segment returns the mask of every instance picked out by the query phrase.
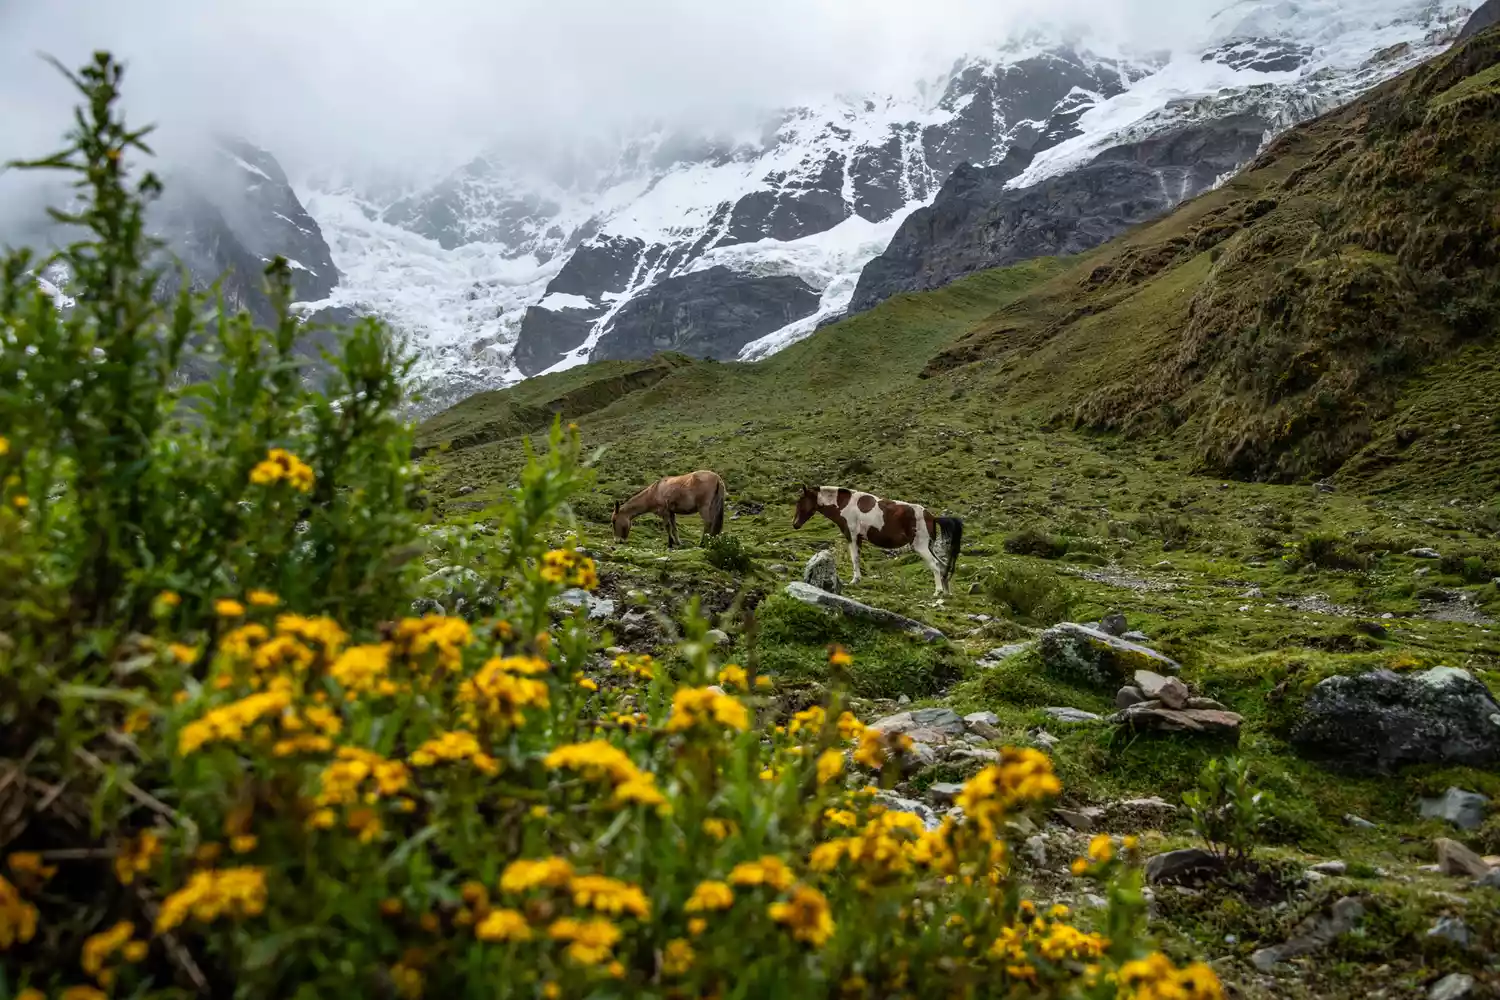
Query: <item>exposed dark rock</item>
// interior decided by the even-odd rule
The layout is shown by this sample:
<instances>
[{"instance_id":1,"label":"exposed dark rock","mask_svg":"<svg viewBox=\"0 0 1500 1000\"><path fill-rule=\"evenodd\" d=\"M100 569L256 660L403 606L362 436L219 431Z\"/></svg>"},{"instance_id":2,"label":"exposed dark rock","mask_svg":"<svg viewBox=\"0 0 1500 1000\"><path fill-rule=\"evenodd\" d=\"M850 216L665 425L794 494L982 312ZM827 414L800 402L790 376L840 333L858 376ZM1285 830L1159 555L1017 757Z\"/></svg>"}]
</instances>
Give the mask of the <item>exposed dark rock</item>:
<instances>
[{"instance_id":1,"label":"exposed dark rock","mask_svg":"<svg viewBox=\"0 0 1500 1000\"><path fill-rule=\"evenodd\" d=\"M1120 688L1115 697L1115 704L1118 709L1124 709L1130 706L1147 700L1143 691L1138 687L1131 685L1127 685Z\"/></svg>"},{"instance_id":2,"label":"exposed dark rock","mask_svg":"<svg viewBox=\"0 0 1500 1000\"><path fill-rule=\"evenodd\" d=\"M1175 884L1193 881L1219 874L1224 870L1224 863L1219 857L1205 850L1194 848L1188 848L1164 853L1148 858L1145 869L1147 881L1153 884Z\"/></svg>"},{"instance_id":3,"label":"exposed dark rock","mask_svg":"<svg viewBox=\"0 0 1500 1000\"><path fill-rule=\"evenodd\" d=\"M1128 625L1125 615L1120 612L1116 611L1105 614L1099 624L1100 631L1122 638L1128 629Z\"/></svg>"},{"instance_id":4,"label":"exposed dark rock","mask_svg":"<svg viewBox=\"0 0 1500 1000\"><path fill-rule=\"evenodd\" d=\"M1005 186L1026 167L1022 158L985 168L956 167L932 205L908 216L884 253L864 268L849 308L850 314L866 310L897 293L933 289L971 272L1037 257L1077 253L1098 246L1134 225L1157 216L1211 186L1220 177L1247 163L1259 149L1267 127L1260 118L1240 115L1104 151L1090 165L1029 187L1013 190Z\"/></svg>"},{"instance_id":5,"label":"exposed dark rock","mask_svg":"<svg viewBox=\"0 0 1500 1000\"><path fill-rule=\"evenodd\" d=\"M1329 767L1360 773L1389 773L1407 764L1460 764L1478 767L1493 766L1500 758L1500 705L1482 684L1460 668L1437 667L1419 674L1400 675L1386 669L1355 676L1333 676L1315 685L1289 738L1301 756L1325 762Z\"/></svg>"},{"instance_id":6,"label":"exposed dark rock","mask_svg":"<svg viewBox=\"0 0 1500 1000\"><path fill-rule=\"evenodd\" d=\"M1420 813L1425 818L1434 818L1446 821L1462 829L1477 829L1482 826L1489 799L1484 795L1450 786L1441 797L1423 799L1420 806Z\"/></svg>"},{"instance_id":7,"label":"exposed dark rock","mask_svg":"<svg viewBox=\"0 0 1500 1000\"><path fill-rule=\"evenodd\" d=\"M643 358L668 349L695 356L732 361L745 344L817 311L821 295L798 276L754 276L718 266L664 280L626 304L615 316L593 352L591 360Z\"/></svg>"},{"instance_id":8,"label":"exposed dark rock","mask_svg":"<svg viewBox=\"0 0 1500 1000\"><path fill-rule=\"evenodd\" d=\"M1280 963L1322 950L1339 937L1353 930L1365 913L1363 904L1355 897L1345 897L1335 903L1328 914L1317 914L1302 922L1293 937L1284 943L1256 951L1251 957L1252 964L1262 972L1268 972Z\"/></svg>"},{"instance_id":9,"label":"exposed dark rock","mask_svg":"<svg viewBox=\"0 0 1500 1000\"><path fill-rule=\"evenodd\" d=\"M1135 685L1145 696L1145 700L1153 699L1158 700L1168 709L1186 709L1190 694L1187 685L1177 677L1165 677L1150 670L1137 670L1134 676Z\"/></svg>"},{"instance_id":10,"label":"exposed dark rock","mask_svg":"<svg viewBox=\"0 0 1500 1000\"><path fill-rule=\"evenodd\" d=\"M497 168L482 156L432 188L397 202L384 211L383 220L438 242L446 250L475 242L502 244L511 258L540 251L539 256L549 257L547 233L560 209L558 204L532 193L498 189L487 181L487 176Z\"/></svg>"},{"instance_id":11,"label":"exposed dark rock","mask_svg":"<svg viewBox=\"0 0 1500 1000\"><path fill-rule=\"evenodd\" d=\"M1289 72L1298 69L1313 55L1315 49L1288 40L1266 39L1251 39L1226 44L1204 55L1202 62L1216 61L1237 70L1247 69L1267 73Z\"/></svg>"},{"instance_id":12,"label":"exposed dark rock","mask_svg":"<svg viewBox=\"0 0 1500 1000\"><path fill-rule=\"evenodd\" d=\"M805 566L802 577L804 583L825 591L836 594L841 592L841 585L838 573L836 557L831 549L822 549L814 554Z\"/></svg>"},{"instance_id":13,"label":"exposed dark rock","mask_svg":"<svg viewBox=\"0 0 1500 1000\"><path fill-rule=\"evenodd\" d=\"M1490 27L1500 23L1500 0L1487 0L1475 10L1459 33L1458 42L1469 38Z\"/></svg>"}]
</instances>

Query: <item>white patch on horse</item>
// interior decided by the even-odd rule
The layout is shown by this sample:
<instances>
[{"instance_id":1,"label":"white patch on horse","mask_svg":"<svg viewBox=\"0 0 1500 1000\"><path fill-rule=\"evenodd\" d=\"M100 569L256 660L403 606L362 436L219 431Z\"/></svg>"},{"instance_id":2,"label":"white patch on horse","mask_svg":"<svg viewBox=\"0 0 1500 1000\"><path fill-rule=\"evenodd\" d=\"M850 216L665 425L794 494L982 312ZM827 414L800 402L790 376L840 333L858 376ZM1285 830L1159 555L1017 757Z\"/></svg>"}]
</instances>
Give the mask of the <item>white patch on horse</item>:
<instances>
[{"instance_id":1,"label":"white patch on horse","mask_svg":"<svg viewBox=\"0 0 1500 1000\"><path fill-rule=\"evenodd\" d=\"M880 506L880 499L870 494L859 492L852 492L849 502L840 513L849 529L852 537L864 539L870 531L882 528L884 524L884 514ZM868 513L859 509L860 499L870 497L874 501L874 505Z\"/></svg>"},{"instance_id":2,"label":"white patch on horse","mask_svg":"<svg viewBox=\"0 0 1500 1000\"><path fill-rule=\"evenodd\" d=\"M835 504L837 499L838 487L833 487L821 486L818 491L818 504L821 506L827 506Z\"/></svg>"}]
</instances>

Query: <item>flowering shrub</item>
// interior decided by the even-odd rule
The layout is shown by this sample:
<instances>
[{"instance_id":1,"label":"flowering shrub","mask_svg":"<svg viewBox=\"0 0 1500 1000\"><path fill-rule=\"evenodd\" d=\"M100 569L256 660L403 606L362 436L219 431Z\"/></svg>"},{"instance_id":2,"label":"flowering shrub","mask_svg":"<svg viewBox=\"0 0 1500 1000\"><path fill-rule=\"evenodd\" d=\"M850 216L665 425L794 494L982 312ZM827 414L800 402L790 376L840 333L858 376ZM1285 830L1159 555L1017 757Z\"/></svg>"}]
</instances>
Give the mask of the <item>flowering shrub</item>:
<instances>
[{"instance_id":1,"label":"flowering shrub","mask_svg":"<svg viewBox=\"0 0 1500 1000\"><path fill-rule=\"evenodd\" d=\"M112 115L118 69L103 56L78 79L90 101L72 150L61 158L94 184L95 241L67 252L86 293L68 317L24 287L25 259L9 262L3 302L5 472L37 502L9 505L1 521L9 572L0 584L0 851L0 980L7 996L183 996L957 996L1218 997L1219 985L1205 966L1178 967L1142 944L1143 904L1133 845L1100 838L1076 869L1110 900L1093 928L1075 926L1065 908L1037 909L1010 868L1011 827L1060 791L1046 755L1012 748L965 785L956 812L932 829L881 800L911 743L868 730L845 709L840 690L769 731L756 721L770 678L712 658L706 623L690 615L672 675L643 653L602 660L583 611L559 621L550 607L564 588L597 585L593 560L560 538L570 497L588 481L577 432L554 428L547 454L530 458L482 565L501 593L496 614L477 621L399 613L414 593L399 554L416 539L404 432L391 415L399 371L373 325L352 333L326 394L285 377L292 328L262 333L240 319L219 322L223 370L212 385L181 390L168 377L199 313L189 297L167 318L148 302L138 203L153 185L124 188L119 157L139 143ZM73 419L35 411L38 398L61 405L69 390L73 409L128 439L104 449ZM834 650L829 669L842 677L851 654Z\"/></svg>"}]
</instances>

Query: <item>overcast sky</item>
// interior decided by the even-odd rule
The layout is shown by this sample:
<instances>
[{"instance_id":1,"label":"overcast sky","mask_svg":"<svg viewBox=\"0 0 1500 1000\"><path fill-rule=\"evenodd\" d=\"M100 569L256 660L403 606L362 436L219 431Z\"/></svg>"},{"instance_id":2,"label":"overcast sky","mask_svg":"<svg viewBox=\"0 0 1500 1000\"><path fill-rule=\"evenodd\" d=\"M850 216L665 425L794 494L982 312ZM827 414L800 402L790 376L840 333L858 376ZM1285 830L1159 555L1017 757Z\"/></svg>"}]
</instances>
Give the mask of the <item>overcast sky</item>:
<instances>
[{"instance_id":1,"label":"overcast sky","mask_svg":"<svg viewBox=\"0 0 1500 1000\"><path fill-rule=\"evenodd\" d=\"M453 159L504 135L567 137L587 129L608 129L643 116L736 124L752 109L778 106L827 91L897 88L1015 26L1039 6L1052 17L1092 27L1101 38L1167 44L1230 0L858 0L0 0L0 158L54 146L71 96L65 83L34 56L45 51L74 67L95 48L108 47L128 61L126 91L134 120L158 121L169 135L210 125L240 132L272 149L294 171L311 165Z\"/></svg>"}]
</instances>

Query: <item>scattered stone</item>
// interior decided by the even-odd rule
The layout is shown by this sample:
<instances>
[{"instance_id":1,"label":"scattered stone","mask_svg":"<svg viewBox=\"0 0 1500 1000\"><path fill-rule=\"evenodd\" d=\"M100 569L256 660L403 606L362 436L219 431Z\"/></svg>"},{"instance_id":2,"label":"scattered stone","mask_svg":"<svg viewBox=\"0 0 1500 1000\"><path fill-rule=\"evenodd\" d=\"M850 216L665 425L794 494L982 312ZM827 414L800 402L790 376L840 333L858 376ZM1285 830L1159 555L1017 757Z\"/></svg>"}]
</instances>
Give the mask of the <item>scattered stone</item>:
<instances>
[{"instance_id":1,"label":"scattered stone","mask_svg":"<svg viewBox=\"0 0 1500 1000\"><path fill-rule=\"evenodd\" d=\"M990 749L981 747L970 749L972 748L963 747L950 752L949 756L950 760L973 760L988 763L998 763L1001 758L1000 752ZM966 736L966 740L971 738Z\"/></svg>"},{"instance_id":2,"label":"scattered stone","mask_svg":"<svg viewBox=\"0 0 1500 1000\"><path fill-rule=\"evenodd\" d=\"M1355 629L1360 632L1370 637L1383 639L1389 637L1389 630L1387 626L1375 621L1363 621L1355 624Z\"/></svg>"},{"instance_id":3,"label":"scattered stone","mask_svg":"<svg viewBox=\"0 0 1500 1000\"><path fill-rule=\"evenodd\" d=\"M1422 799L1420 809L1422 817L1441 819L1452 823L1462 829L1476 829L1483 825L1485 812L1489 799L1484 795L1450 786L1440 798Z\"/></svg>"},{"instance_id":4,"label":"scattered stone","mask_svg":"<svg viewBox=\"0 0 1500 1000\"><path fill-rule=\"evenodd\" d=\"M553 609L565 612L573 608L581 607L586 609L589 620L603 620L613 617L616 606L614 600L596 597L586 590L579 588L565 590L554 599L551 605Z\"/></svg>"},{"instance_id":5,"label":"scattered stone","mask_svg":"<svg viewBox=\"0 0 1500 1000\"><path fill-rule=\"evenodd\" d=\"M1048 707L1043 709L1044 713L1055 720L1069 724L1082 724L1102 721L1099 715L1079 709L1068 707Z\"/></svg>"},{"instance_id":6,"label":"scattered stone","mask_svg":"<svg viewBox=\"0 0 1500 1000\"><path fill-rule=\"evenodd\" d=\"M1146 830L1162 830L1168 828L1174 821L1177 811L1176 806L1156 796L1127 799L1109 802L1102 808L1100 821L1103 828L1114 833L1136 833Z\"/></svg>"},{"instance_id":7,"label":"scattered stone","mask_svg":"<svg viewBox=\"0 0 1500 1000\"><path fill-rule=\"evenodd\" d=\"M908 756L918 768L930 766L937 763L938 757L935 748L927 743L914 740L906 752Z\"/></svg>"},{"instance_id":8,"label":"scattered stone","mask_svg":"<svg viewBox=\"0 0 1500 1000\"><path fill-rule=\"evenodd\" d=\"M922 623L890 611L864 604L803 582L794 581L785 585L784 593L795 599L841 613L848 617L869 621L879 626L900 630L917 636L929 642L943 642L946 638L942 632Z\"/></svg>"},{"instance_id":9,"label":"scattered stone","mask_svg":"<svg viewBox=\"0 0 1500 1000\"><path fill-rule=\"evenodd\" d=\"M467 567L453 565L441 567L421 579L420 584L432 590L431 598L448 614L462 615L466 612L484 614L493 608L498 598L498 591L478 572Z\"/></svg>"},{"instance_id":10,"label":"scattered stone","mask_svg":"<svg viewBox=\"0 0 1500 1000\"><path fill-rule=\"evenodd\" d=\"M1231 711L1227 706L1213 699L1204 697L1190 697L1187 701L1185 707L1188 709L1205 710L1225 712Z\"/></svg>"},{"instance_id":11,"label":"scattered stone","mask_svg":"<svg viewBox=\"0 0 1500 1000\"><path fill-rule=\"evenodd\" d=\"M1491 872L1490 866L1476 853L1463 844L1448 838L1437 838L1434 842L1437 853L1439 871L1444 874L1474 878L1483 878Z\"/></svg>"},{"instance_id":12,"label":"scattered stone","mask_svg":"<svg viewBox=\"0 0 1500 1000\"><path fill-rule=\"evenodd\" d=\"M728 633L720 629L715 628L708 631L705 637L717 648L726 648L732 644L732 640Z\"/></svg>"},{"instance_id":13,"label":"scattered stone","mask_svg":"<svg viewBox=\"0 0 1500 1000\"><path fill-rule=\"evenodd\" d=\"M1462 918L1453 916L1443 916L1427 932L1427 937L1446 940L1462 948L1468 948L1473 940L1473 933Z\"/></svg>"},{"instance_id":14,"label":"scattered stone","mask_svg":"<svg viewBox=\"0 0 1500 1000\"><path fill-rule=\"evenodd\" d=\"M802 579L805 584L829 593L837 594L841 592L841 582L838 575L836 556L831 549L823 549L814 554L809 560L804 569Z\"/></svg>"},{"instance_id":15,"label":"scattered stone","mask_svg":"<svg viewBox=\"0 0 1500 1000\"><path fill-rule=\"evenodd\" d=\"M947 782L937 782L929 786L927 791L930 797L936 802L943 805L951 804L962 791L964 786L962 784Z\"/></svg>"},{"instance_id":16,"label":"scattered stone","mask_svg":"<svg viewBox=\"0 0 1500 1000\"><path fill-rule=\"evenodd\" d=\"M1361 829L1377 829L1376 824L1361 817L1355 814L1344 814L1343 820L1349 825Z\"/></svg>"},{"instance_id":17,"label":"scattered stone","mask_svg":"<svg viewBox=\"0 0 1500 1000\"><path fill-rule=\"evenodd\" d=\"M1347 870L1347 863L1342 860L1332 860L1323 862L1310 866L1309 871L1316 872L1323 875L1334 876L1344 876Z\"/></svg>"},{"instance_id":18,"label":"scattered stone","mask_svg":"<svg viewBox=\"0 0 1500 1000\"><path fill-rule=\"evenodd\" d=\"M1481 878L1477 879L1473 884L1473 888L1486 888L1500 890L1500 867L1497 867Z\"/></svg>"},{"instance_id":19,"label":"scattered stone","mask_svg":"<svg viewBox=\"0 0 1500 1000\"><path fill-rule=\"evenodd\" d=\"M943 737L957 737L965 733L965 720L950 708L939 707L903 712L882 718L870 724L868 728L891 734L910 733L916 730L931 730Z\"/></svg>"},{"instance_id":20,"label":"scattered stone","mask_svg":"<svg viewBox=\"0 0 1500 1000\"><path fill-rule=\"evenodd\" d=\"M610 646L605 648L604 652L611 660L619 656L627 654L628 650L620 646Z\"/></svg>"},{"instance_id":21,"label":"scattered stone","mask_svg":"<svg viewBox=\"0 0 1500 1000\"><path fill-rule=\"evenodd\" d=\"M1388 774L1407 764L1455 764L1486 768L1500 762L1500 702L1464 669L1435 667L1421 673L1401 675L1384 668L1356 676L1336 675L1322 680L1312 689L1289 739L1303 757L1324 761L1329 767L1359 773Z\"/></svg>"},{"instance_id":22,"label":"scattered stone","mask_svg":"<svg viewBox=\"0 0 1500 1000\"><path fill-rule=\"evenodd\" d=\"M988 711L975 712L963 717L963 721L972 729L977 724L983 724L992 728L998 725L999 718L996 713Z\"/></svg>"},{"instance_id":23,"label":"scattered stone","mask_svg":"<svg viewBox=\"0 0 1500 1000\"><path fill-rule=\"evenodd\" d=\"M1039 834L1026 839L1023 851L1026 856L1036 868L1046 868L1048 859L1046 839Z\"/></svg>"},{"instance_id":24,"label":"scattered stone","mask_svg":"<svg viewBox=\"0 0 1500 1000\"><path fill-rule=\"evenodd\" d=\"M1180 732L1237 738L1243 719L1238 713L1222 710L1188 708L1175 710L1159 707L1159 703L1150 701L1131 706L1110 718L1111 722L1126 724L1137 730L1173 733Z\"/></svg>"},{"instance_id":25,"label":"scattered stone","mask_svg":"<svg viewBox=\"0 0 1500 1000\"><path fill-rule=\"evenodd\" d=\"M1052 812L1055 817L1075 831L1087 833L1095 830L1103 816L1104 810L1098 807L1088 807L1081 809L1055 808Z\"/></svg>"},{"instance_id":26,"label":"scattered stone","mask_svg":"<svg viewBox=\"0 0 1500 1000\"><path fill-rule=\"evenodd\" d=\"M1091 893L1085 893L1082 897L1084 904L1090 908L1095 909L1103 909L1107 907L1107 901L1104 897Z\"/></svg>"},{"instance_id":27,"label":"scattered stone","mask_svg":"<svg viewBox=\"0 0 1500 1000\"><path fill-rule=\"evenodd\" d=\"M1336 939L1352 930L1364 914L1363 904L1355 897L1346 897L1337 901L1329 914L1318 914L1302 922L1293 938L1281 944L1259 950L1252 954L1251 962L1261 972L1268 973L1281 962L1320 951Z\"/></svg>"},{"instance_id":28,"label":"scattered stone","mask_svg":"<svg viewBox=\"0 0 1500 1000\"><path fill-rule=\"evenodd\" d=\"M465 485L456 490L454 494L456 496L466 496L476 492L476 487L469 485Z\"/></svg>"},{"instance_id":29,"label":"scattered stone","mask_svg":"<svg viewBox=\"0 0 1500 1000\"><path fill-rule=\"evenodd\" d=\"M875 793L874 800L891 810L911 813L919 817L927 830L934 830L940 825L938 817L932 808L926 804L919 801L902 797L886 790L882 790Z\"/></svg>"},{"instance_id":30,"label":"scattered stone","mask_svg":"<svg viewBox=\"0 0 1500 1000\"><path fill-rule=\"evenodd\" d=\"M1156 651L1098 630L1074 623L1063 623L1045 630L1040 637L1040 648L1044 670L1062 678L1094 684L1103 687L1127 682L1137 670L1147 669L1168 674L1180 673L1180 665Z\"/></svg>"},{"instance_id":31,"label":"scattered stone","mask_svg":"<svg viewBox=\"0 0 1500 1000\"><path fill-rule=\"evenodd\" d=\"M1430 547L1420 547L1409 550L1405 553L1408 557L1422 559L1436 560L1441 558L1440 552Z\"/></svg>"},{"instance_id":32,"label":"scattered stone","mask_svg":"<svg viewBox=\"0 0 1500 1000\"><path fill-rule=\"evenodd\" d=\"M1167 571L1174 569L1174 564L1169 560L1163 560L1153 565L1152 569Z\"/></svg>"},{"instance_id":33,"label":"scattered stone","mask_svg":"<svg viewBox=\"0 0 1500 1000\"><path fill-rule=\"evenodd\" d=\"M1115 697L1115 704L1118 709L1124 709L1147 700L1144 692L1139 688L1133 685L1127 685L1120 688Z\"/></svg>"},{"instance_id":34,"label":"scattered stone","mask_svg":"<svg viewBox=\"0 0 1500 1000\"><path fill-rule=\"evenodd\" d=\"M1444 977L1434 985L1428 995L1429 1000L1462 1000L1472 995L1476 980L1471 976L1463 973L1453 972Z\"/></svg>"},{"instance_id":35,"label":"scattered stone","mask_svg":"<svg viewBox=\"0 0 1500 1000\"><path fill-rule=\"evenodd\" d=\"M1125 615L1117 610L1104 615L1099 624L1099 629L1111 635L1120 637L1127 631L1128 627Z\"/></svg>"},{"instance_id":36,"label":"scattered stone","mask_svg":"<svg viewBox=\"0 0 1500 1000\"><path fill-rule=\"evenodd\" d=\"M787 575L791 570L784 564L776 563L768 565L767 569L775 575L783 577Z\"/></svg>"},{"instance_id":37,"label":"scattered stone","mask_svg":"<svg viewBox=\"0 0 1500 1000\"><path fill-rule=\"evenodd\" d=\"M994 667L1009 657L1025 651L1031 647L1031 642L1018 642L990 649L978 660L978 666L987 669Z\"/></svg>"},{"instance_id":38,"label":"scattered stone","mask_svg":"<svg viewBox=\"0 0 1500 1000\"><path fill-rule=\"evenodd\" d=\"M1305 880L1311 883L1315 883L1323 881L1328 877L1323 873L1308 868L1304 873Z\"/></svg>"},{"instance_id":39,"label":"scattered stone","mask_svg":"<svg viewBox=\"0 0 1500 1000\"><path fill-rule=\"evenodd\" d=\"M1048 751L1052 750L1060 743L1060 739L1043 729L1039 729L1031 734L1034 741L1040 746Z\"/></svg>"},{"instance_id":40,"label":"scattered stone","mask_svg":"<svg viewBox=\"0 0 1500 1000\"><path fill-rule=\"evenodd\" d=\"M1208 851L1196 848L1186 848L1152 856L1146 863L1146 880L1153 884L1172 884L1205 876L1216 875L1223 871L1223 861Z\"/></svg>"},{"instance_id":41,"label":"scattered stone","mask_svg":"<svg viewBox=\"0 0 1500 1000\"><path fill-rule=\"evenodd\" d=\"M1149 670L1137 670L1134 676L1135 684L1148 699L1158 700L1171 709L1181 709L1185 707L1190 694L1186 684L1176 677L1168 678Z\"/></svg>"},{"instance_id":42,"label":"scattered stone","mask_svg":"<svg viewBox=\"0 0 1500 1000\"><path fill-rule=\"evenodd\" d=\"M1138 630L1130 630L1121 635L1122 639L1139 644L1148 642L1149 638L1146 634Z\"/></svg>"},{"instance_id":43,"label":"scattered stone","mask_svg":"<svg viewBox=\"0 0 1500 1000\"><path fill-rule=\"evenodd\" d=\"M902 693L897 700L898 705L905 705L910 704L911 700L908 694Z\"/></svg>"}]
</instances>

